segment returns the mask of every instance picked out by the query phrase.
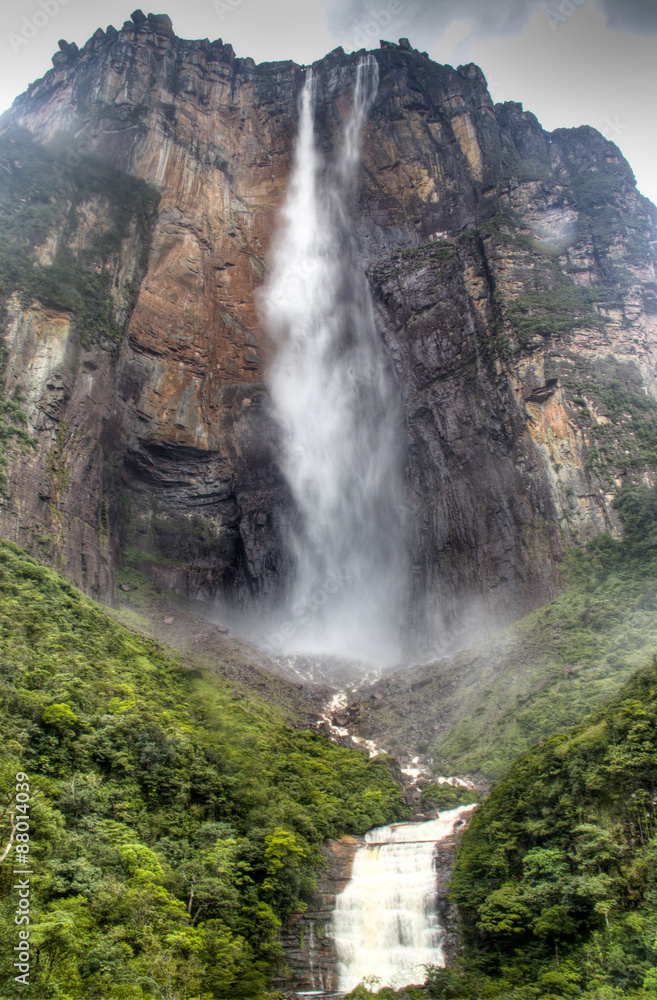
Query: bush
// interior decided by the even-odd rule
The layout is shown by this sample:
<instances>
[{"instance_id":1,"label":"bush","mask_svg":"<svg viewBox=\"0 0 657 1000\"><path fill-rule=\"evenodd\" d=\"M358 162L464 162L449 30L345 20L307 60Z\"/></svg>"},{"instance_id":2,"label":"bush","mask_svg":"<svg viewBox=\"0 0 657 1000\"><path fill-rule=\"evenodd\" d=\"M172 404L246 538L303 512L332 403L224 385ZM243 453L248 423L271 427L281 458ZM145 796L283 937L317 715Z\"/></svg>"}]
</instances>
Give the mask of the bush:
<instances>
[{"instance_id":1,"label":"bush","mask_svg":"<svg viewBox=\"0 0 657 1000\"><path fill-rule=\"evenodd\" d=\"M421 805L444 811L450 810L461 806L475 803L480 800L478 794L470 789L448 785L433 784L426 787L423 791L421 797Z\"/></svg>"}]
</instances>

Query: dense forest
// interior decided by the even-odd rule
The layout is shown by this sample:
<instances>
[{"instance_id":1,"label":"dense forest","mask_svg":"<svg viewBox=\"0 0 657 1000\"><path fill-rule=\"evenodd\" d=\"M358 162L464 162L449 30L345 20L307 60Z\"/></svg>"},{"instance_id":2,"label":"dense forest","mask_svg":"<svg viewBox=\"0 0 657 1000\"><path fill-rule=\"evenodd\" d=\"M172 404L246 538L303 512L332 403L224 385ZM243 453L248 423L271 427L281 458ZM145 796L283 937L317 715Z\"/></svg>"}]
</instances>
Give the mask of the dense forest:
<instances>
[{"instance_id":1,"label":"dense forest","mask_svg":"<svg viewBox=\"0 0 657 1000\"><path fill-rule=\"evenodd\" d=\"M311 730L284 722L280 708L259 701L120 624L49 569L40 566L11 543L0 543L0 640L2 680L2 835L6 845L17 773L30 776L32 984L5 987L2 997L215 999L264 997L271 977L284 968L276 934L283 920L305 906L322 863L321 840L345 832L357 833L405 815L399 788L390 776L389 761L335 746ZM371 982L358 987L351 997L461 998L647 1000L657 991L657 902L655 812L657 789L657 660L636 673L612 702L581 725L541 742L512 767L481 806L461 842L450 892L461 914L464 949L454 969L429 969L426 984L399 993ZM627 540L598 539L577 559L581 577L592 589L615 575L629 582L632 566L650 568L655 491L633 490L623 501ZM16 903L11 864L2 864L3 978L10 984Z\"/></svg>"},{"instance_id":2,"label":"dense forest","mask_svg":"<svg viewBox=\"0 0 657 1000\"><path fill-rule=\"evenodd\" d=\"M282 920L303 907L323 862L320 846L325 837L358 832L406 815L399 788L390 775L388 761L336 746L312 730L283 723L280 710L233 689L217 675L205 675L151 640L130 632L52 571L42 567L11 544L0 541L0 694L2 705L0 756L2 844L9 842L17 773L29 776L31 985L16 984L12 970L17 900L11 851L0 872L2 997L120 1000L211 1000L228 997L258 998L283 961L276 935Z\"/></svg>"}]
</instances>

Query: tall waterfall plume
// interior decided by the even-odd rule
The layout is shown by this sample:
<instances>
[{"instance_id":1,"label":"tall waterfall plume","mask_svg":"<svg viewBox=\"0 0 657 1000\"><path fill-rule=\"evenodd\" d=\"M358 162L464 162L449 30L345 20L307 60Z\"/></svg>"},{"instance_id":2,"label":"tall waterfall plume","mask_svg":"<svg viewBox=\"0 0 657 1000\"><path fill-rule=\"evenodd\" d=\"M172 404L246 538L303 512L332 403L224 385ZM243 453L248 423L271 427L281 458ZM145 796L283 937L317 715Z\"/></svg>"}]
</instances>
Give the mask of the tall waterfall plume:
<instances>
[{"instance_id":1,"label":"tall waterfall plume","mask_svg":"<svg viewBox=\"0 0 657 1000\"><path fill-rule=\"evenodd\" d=\"M362 130L378 90L378 65L371 55L358 64L351 111L345 124L339 153L331 162L320 153L315 138L315 106L317 81L309 69L301 98L300 119L294 163L270 277L263 299L265 321L277 348L267 378L274 416L281 433L280 465L297 508L290 530L290 547L295 567L287 618L279 633L288 653L322 654L374 663L394 663L399 659L401 630L406 610L408 569L404 534L403 437L401 413L380 337L367 278L360 263L350 215L357 194Z\"/></svg>"},{"instance_id":2,"label":"tall waterfall plume","mask_svg":"<svg viewBox=\"0 0 657 1000\"><path fill-rule=\"evenodd\" d=\"M365 843L355 855L350 882L336 900L332 930L339 961L339 990L350 991L368 976L378 977L381 986L403 986L424 981L427 965L444 966L445 959L441 943L444 934L436 914L437 892L434 859L436 844L453 833L463 814L472 809L467 806L441 813L437 819L421 823L400 824L374 829L367 834Z\"/></svg>"}]
</instances>

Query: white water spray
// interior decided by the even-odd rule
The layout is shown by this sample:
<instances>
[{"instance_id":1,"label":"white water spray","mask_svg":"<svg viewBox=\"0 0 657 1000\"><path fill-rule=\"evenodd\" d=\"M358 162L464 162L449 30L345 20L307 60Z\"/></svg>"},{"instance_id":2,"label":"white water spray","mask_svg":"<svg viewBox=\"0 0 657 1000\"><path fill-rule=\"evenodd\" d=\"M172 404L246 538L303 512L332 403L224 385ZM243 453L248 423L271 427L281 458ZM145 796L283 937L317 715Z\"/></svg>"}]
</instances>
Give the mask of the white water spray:
<instances>
[{"instance_id":1,"label":"white water spray","mask_svg":"<svg viewBox=\"0 0 657 1000\"><path fill-rule=\"evenodd\" d=\"M407 602L407 554L402 526L404 505L402 436L400 411L376 326L374 310L367 280L358 259L348 211L357 187L362 129L378 89L378 66L371 55L358 66L352 110L344 130L341 150L335 162L329 164L316 148L314 110L316 83L310 70L303 92L294 165L270 278L263 300L266 324L278 348L267 378L274 415L282 437L281 468L295 501L296 519L289 533L295 571L284 637L285 652L328 655L379 663L395 663L400 656L400 634Z\"/></svg>"},{"instance_id":2,"label":"white water spray","mask_svg":"<svg viewBox=\"0 0 657 1000\"><path fill-rule=\"evenodd\" d=\"M452 834L464 814L473 808L468 806L441 813L437 819L423 823L398 824L372 830L366 837L366 844L356 852L350 882L337 898L332 931L338 953L339 989L348 992L370 975L379 977L381 986L402 986L425 982L427 965L444 966L445 960L441 944L444 933L436 916L437 892L433 860L436 844Z\"/></svg>"}]
</instances>

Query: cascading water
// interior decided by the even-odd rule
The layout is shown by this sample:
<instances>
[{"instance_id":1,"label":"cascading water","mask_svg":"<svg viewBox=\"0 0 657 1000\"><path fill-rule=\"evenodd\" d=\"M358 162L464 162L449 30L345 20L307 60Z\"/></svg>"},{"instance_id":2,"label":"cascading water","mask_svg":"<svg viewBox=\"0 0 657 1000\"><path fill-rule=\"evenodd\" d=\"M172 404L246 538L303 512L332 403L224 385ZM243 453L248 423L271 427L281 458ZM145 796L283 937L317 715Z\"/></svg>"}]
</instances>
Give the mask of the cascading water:
<instances>
[{"instance_id":1,"label":"cascading water","mask_svg":"<svg viewBox=\"0 0 657 1000\"><path fill-rule=\"evenodd\" d=\"M337 897L332 931L338 953L340 990L349 991L369 976L379 977L381 986L402 986L425 982L427 965L443 966L445 962L441 942L443 932L436 915L436 876L433 863L436 844L453 833L463 814L472 810L467 806L441 813L436 820L421 823L398 824L372 830L354 858L351 879L344 891Z\"/></svg>"},{"instance_id":2,"label":"cascading water","mask_svg":"<svg viewBox=\"0 0 657 1000\"><path fill-rule=\"evenodd\" d=\"M378 65L371 55L358 65L352 111L344 128L341 150L334 163L327 162L316 146L314 112L317 83L309 69L302 97L294 165L270 277L262 299L265 321L277 348L267 379L274 417L280 429L282 445L280 465L295 501L296 517L290 528L290 545L295 567L287 619L277 636L285 651L327 655L378 663L393 663L399 660L401 628L406 612L408 570L403 525L404 497L401 416L379 335L367 279L359 262L349 211L357 187L362 129L378 89Z\"/></svg>"}]
</instances>

